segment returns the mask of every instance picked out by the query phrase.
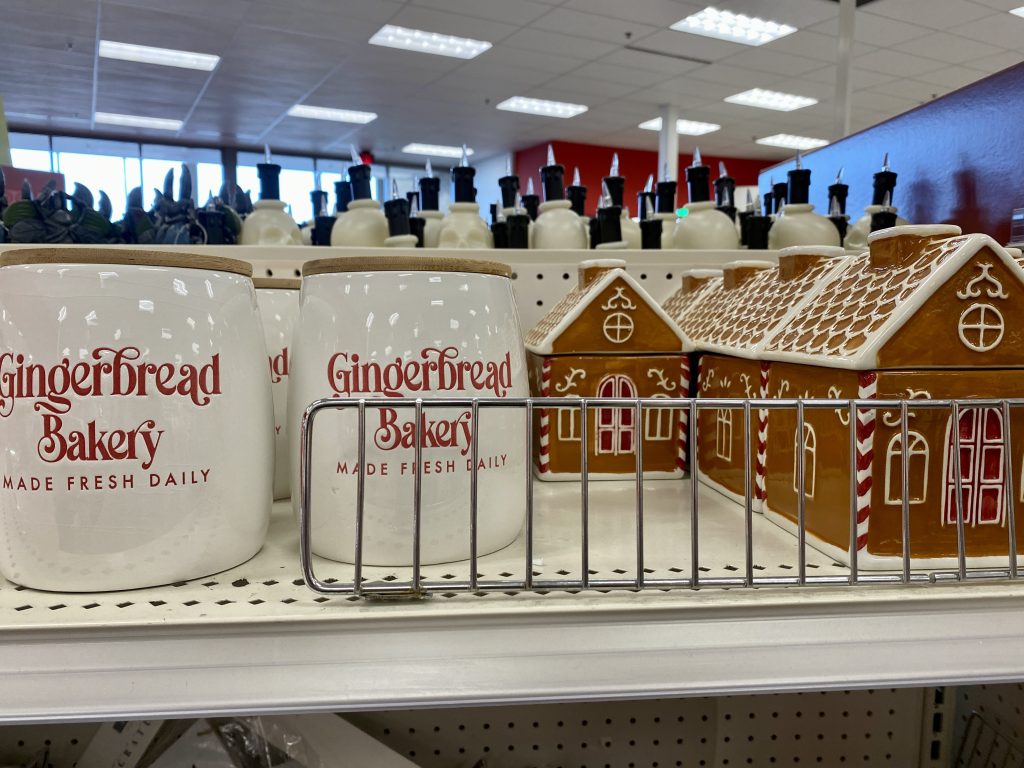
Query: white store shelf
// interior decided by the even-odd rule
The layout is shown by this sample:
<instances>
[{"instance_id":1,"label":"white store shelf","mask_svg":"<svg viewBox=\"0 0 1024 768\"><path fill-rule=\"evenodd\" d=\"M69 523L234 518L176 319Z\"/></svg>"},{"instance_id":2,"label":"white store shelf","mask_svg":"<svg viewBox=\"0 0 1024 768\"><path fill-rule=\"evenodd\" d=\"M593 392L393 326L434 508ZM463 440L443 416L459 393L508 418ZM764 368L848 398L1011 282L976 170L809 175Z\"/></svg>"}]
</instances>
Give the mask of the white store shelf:
<instances>
[{"instance_id":1,"label":"white store shelf","mask_svg":"<svg viewBox=\"0 0 1024 768\"><path fill-rule=\"evenodd\" d=\"M688 695L1024 680L1024 585L999 583L679 591L649 593L441 596L417 602L379 603L316 596L300 584L294 521L286 504L278 504L267 547L252 561L220 575L176 586L101 595L51 594L0 584L0 723L257 712L348 711L384 708L657 697ZM537 571L571 570L578 561L574 484L537 484ZM647 485L648 562L686 564L688 483L655 480ZM617 512L632 483L592 483L591 568L600 572L635 563L635 543ZM701 565L709 576L728 571L742 554L742 509L707 489L701 499ZM796 553L794 538L759 517L755 518L755 562L769 572L791 569ZM480 560L481 573L514 576L521 559L515 547ZM808 568L843 570L824 557L808 551ZM345 566L317 561L319 575L345 577ZM424 568L432 578L456 566Z\"/></svg>"}]
</instances>

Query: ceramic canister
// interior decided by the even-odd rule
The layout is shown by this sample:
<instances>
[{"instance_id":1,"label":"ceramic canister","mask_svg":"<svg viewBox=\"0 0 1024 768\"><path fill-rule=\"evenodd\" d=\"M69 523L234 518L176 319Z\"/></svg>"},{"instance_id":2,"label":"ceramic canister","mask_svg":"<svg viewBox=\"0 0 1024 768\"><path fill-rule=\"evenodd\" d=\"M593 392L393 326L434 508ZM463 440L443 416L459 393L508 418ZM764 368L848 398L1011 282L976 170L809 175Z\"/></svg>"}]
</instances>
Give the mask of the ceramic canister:
<instances>
[{"instance_id":1,"label":"ceramic canister","mask_svg":"<svg viewBox=\"0 0 1024 768\"><path fill-rule=\"evenodd\" d=\"M0 421L4 449L0 454L0 572L9 580L32 588L65 591L119 590L164 584L207 575L239 564L254 555L263 543L270 511L273 450L272 404L264 341L248 264L230 259L120 248L23 249L0 256Z\"/></svg>"},{"instance_id":2,"label":"ceramic canister","mask_svg":"<svg viewBox=\"0 0 1024 768\"><path fill-rule=\"evenodd\" d=\"M275 453L273 480L273 498L278 499L288 498L290 494L290 463L288 457L288 423L286 418L287 396L291 355L290 349L293 329L298 317L301 280L288 278L253 278L266 342L274 406L274 431Z\"/></svg>"},{"instance_id":3,"label":"ceramic canister","mask_svg":"<svg viewBox=\"0 0 1024 768\"><path fill-rule=\"evenodd\" d=\"M429 399L458 397L511 398L529 395L523 343L507 265L490 262L420 257L329 258L305 263L299 322L294 335L288 412L294 489L298 489L301 417L308 404L323 397L380 399L423 398L425 402L419 433L422 447L421 563L446 562L470 557L470 491L473 445L476 440L478 483L478 554L496 551L515 540L524 518L527 468L524 442L525 414L521 409L483 408L475 424L469 407L429 407ZM363 563L378 565L406 565L412 563L416 420L413 408L366 407ZM350 563L354 556L359 445L357 409L319 411L313 430L310 503L314 553ZM294 492L292 501L298 509L300 493Z\"/></svg>"}]
</instances>

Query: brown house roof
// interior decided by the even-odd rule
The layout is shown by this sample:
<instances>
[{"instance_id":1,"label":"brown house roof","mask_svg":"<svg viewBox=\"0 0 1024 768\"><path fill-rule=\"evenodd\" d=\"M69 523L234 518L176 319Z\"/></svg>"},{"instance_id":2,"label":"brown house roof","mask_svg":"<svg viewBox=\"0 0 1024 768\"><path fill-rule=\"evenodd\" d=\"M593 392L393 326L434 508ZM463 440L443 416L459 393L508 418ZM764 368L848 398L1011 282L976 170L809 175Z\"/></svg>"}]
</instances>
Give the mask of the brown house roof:
<instances>
[{"instance_id":1,"label":"brown house roof","mask_svg":"<svg viewBox=\"0 0 1024 768\"><path fill-rule=\"evenodd\" d=\"M678 324L682 318L689 314L695 306L713 290L716 285L721 285L722 279L722 273L720 269L694 269L685 271L681 276L685 282L686 277L707 278L695 288L688 291L682 286L667 299L662 306L665 312Z\"/></svg>"},{"instance_id":2,"label":"brown house roof","mask_svg":"<svg viewBox=\"0 0 1024 768\"><path fill-rule=\"evenodd\" d=\"M938 288L948 280L982 248L987 247L1024 281L1024 270L1011 254L986 235L972 234L933 241L922 248L918 254L893 267L880 268L872 263L870 252L849 258L842 269L830 277L787 325L774 333L764 348L764 358L863 370L877 368L877 353ZM900 229L940 229L936 227L899 228Z\"/></svg>"}]
</instances>

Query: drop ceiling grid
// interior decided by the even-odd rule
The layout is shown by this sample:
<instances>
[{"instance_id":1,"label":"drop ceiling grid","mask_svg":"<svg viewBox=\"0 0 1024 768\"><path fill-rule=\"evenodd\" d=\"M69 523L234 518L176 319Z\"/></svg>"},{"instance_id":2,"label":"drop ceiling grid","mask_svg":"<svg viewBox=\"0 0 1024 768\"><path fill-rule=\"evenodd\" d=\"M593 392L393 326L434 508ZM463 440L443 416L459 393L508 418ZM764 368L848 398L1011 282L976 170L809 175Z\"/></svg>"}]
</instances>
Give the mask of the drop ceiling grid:
<instances>
[{"instance_id":1,"label":"drop ceiling grid","mask_svg":"<svg viewBox=\"0 0 1024 768\"><path fill-rule=\"evenodd\" d=\"M224 60L208 78L141 64L127 72L104 60L97 69L97 108L188 119L178 139L218 134L228 141L270 140L281 149L340 151L350 140L373 149L382 160L397 160L405 142L469 143L480 158L545 137L612 141L623 146L654 149L657 134L637 129L637 123L655 116L661 103L677 102L684 117L719 122L724 131L698 138L679 137L682 152L698 144L709 151L777 158L786 151L756 147L751 138L781 131L831 137L837 5L823 0L727 0L726 7L796 25L799 32L755 49L669 30L666 26L706 5L700 0L302 0L285 5L269 0L226 0L213 9L201 0L181 0L171 10L154 0L99 0L103 38L220 53ZM1024 21L1007 16L1013 0L877 0L858 11L853 76L856 127L889 117L1021 60L1017 50ZM0 34L0 65L9 71L28 66L36 74L29 80L9 80L5 98L14 123L46 124L88 121L97 2L53 1L44 13L30 0L10 0ZM494 47L476 60L457 61L368 46L368 36L385 22L492 40ZM723 97L751 86L807 94L819 100L817 111L775 113L723 104ZM494 112L494 103L514 94L581 102L591 107L590 114L565 122ZM302 100L323 105L376 111L381 117L369 126L324 126L285 114L291 105ZM140 131L141 138L168 137L164 132ZM495 117L514 126L509 130L495 127Z\"/></svg>"}]
</instances>

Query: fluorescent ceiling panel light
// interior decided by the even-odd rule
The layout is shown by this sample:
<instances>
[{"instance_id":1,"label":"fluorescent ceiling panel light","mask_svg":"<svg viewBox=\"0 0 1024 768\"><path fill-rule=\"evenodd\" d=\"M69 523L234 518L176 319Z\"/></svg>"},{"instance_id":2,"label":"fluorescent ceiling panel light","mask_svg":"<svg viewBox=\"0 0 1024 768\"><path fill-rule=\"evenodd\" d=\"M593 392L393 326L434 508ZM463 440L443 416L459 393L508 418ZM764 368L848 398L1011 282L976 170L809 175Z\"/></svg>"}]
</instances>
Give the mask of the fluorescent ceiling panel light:
<instances>
[{"instance_id":1,"label":"fluorescent ceiling panel light","mask_svg":"<svg viewBox=\"0 0 1024 768\"><path fill-rule=\"evenodd\" d=\"M496 108L500 110L558 118L571 118L587 111L589 107L585 105L538 99L518 96L514 96L499 103Z\"/></svg>"},{"instance_id":2,"label":"fluorescent ceiling panel light","mask_svg":"<svg viewBox=\"0 0 1024 768\"><path fill-rule=\"evenodd\" d=\"M680 119L676 120L676 130L677 134L699 136L719 130L721 126L717 124ZM660 131L662 126L662 119L658 117L639 124L638 128L654 131Z\"/></svg>"},{"instance_id":3,"label":"fluorescent ceiling panel light","mask_svg":"<svg viewBox=\"0 0 1024 768\"><path fill-rule=\"evenodd\" d=\"M442 34L386 24L370 38L369 43L375 45L463 59L473 59L493 47L490 42Z\"/></svg>"},{"instance_id":4,"label":"fluorescent ceiling panel light","mask_svg":"<svg viewBox=\"0 0 1024 768\"><path fill-rule=\"evenodd\" d=\"M714 8L709 6L703 10L687 17L671 25L673 30L715 38L752 46L759 46L793 33L798 29L789 25L761 19Z\"/></svg>"},{"instance_id":5,"label":"fluorescent ceiling panel light","mask_svg":"<svg viewBox=\"0 0 1024 768\"><path fill-rule=\"evenodd\" d=\"M1019 17L1024 17L1024 6L1010 10L1009 12Z\"/></svg>"},{"instance_id":6,"label":"fluorescent ceiling panel light","mask_svg":"<svg viewBox=\"0 0 1024 768\"><path fill-rule=\"evenodd\" d=\"M463 150L462 146L454 146L438 145L419 143L411 143L404 146L401 151L404 153L449 158L461 158ZM465 148L466 155L470 156L474 154L473 148Z\"/></svg>"},{"instance_id":7,"label":"fluorescent ceiling panel light","mask_svg":"<svg viewBox=\"0 0 1024 768\"><path fill-rule=\"evenodd\" d=\"M215 55L154 47L104 40L100 40L98 55L104 58L206 71L214 71L221 58Z\"/></svg>"},{"instance_id":8,"label":"fluorescent ceiling panel light","mask_svg":"<svg viewBox=\"0 0 1024 768\"><path fill-rule=\"evenodd\" d=\"M809 150L819 148L830 144L826 140L789 134L782 133L756 139L756 144L798 150Z\"/></svg>"},{"instance_id":9,"label":"fluorescent ceiling panel light","mask_svg":"<svg viewBox=\"0 0 1024 768\"><path fill-rule=\"evenodd\" d=\"M95 122L112 125L127 127L149 128L161 130L177 131L181 129L184 121L173 119L157 118L100 112L96 112L94 116Z\"/></svg>"},{"instance_id":10,"label":"fluorescent ceiling panel light","mask_svg":"<svg viewBox=\"0 0 1024 768\"><path fill-rule=\"evenodd\" d=\"M791 111L803 108L818 103L814 98L756 88L726 97L725 102L759 108L780 111Z\"/></svg>"},{"instance_id":11,"label":"fluorescent ceiling panel light","mask_svg":"<svg viewBox=\"0 0 1024 768\"><path fill-rule=\"evenodd\" d=\"M376 113L342 109L296 104L287 111L289 116L349 123L366 124L378 118Z\"/></svg>"}]
</instances>

